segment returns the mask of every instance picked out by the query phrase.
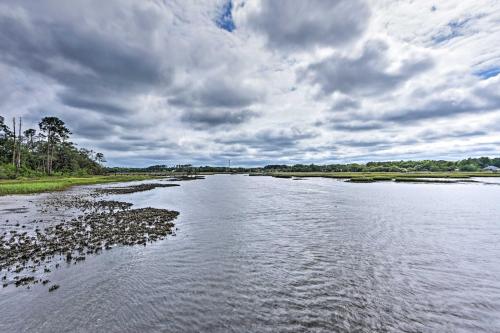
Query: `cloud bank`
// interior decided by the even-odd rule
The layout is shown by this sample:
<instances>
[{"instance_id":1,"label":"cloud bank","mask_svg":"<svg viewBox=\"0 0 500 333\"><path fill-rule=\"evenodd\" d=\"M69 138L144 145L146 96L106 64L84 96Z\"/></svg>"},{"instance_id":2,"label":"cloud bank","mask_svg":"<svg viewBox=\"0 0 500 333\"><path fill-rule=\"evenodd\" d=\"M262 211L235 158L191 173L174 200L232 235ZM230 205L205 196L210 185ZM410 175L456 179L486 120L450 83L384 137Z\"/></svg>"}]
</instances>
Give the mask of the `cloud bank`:
<instances>
[{"instance_id":1,"label":"cloud bank","mask_svg":"<svg viewBox=\"0 0 500 333\"><path fill-rule=\"evenodd\" d=\"M234 164L362 162L367 160L438 158L450 159L481 155L499 155L500 136L500 4L495 0L433 2L425 0L416 2L355 0L305 0L273 1L213 0L200 2L111 0L105 2L76 0L72 2L7 0L0 3L0 114L5 117L22 116L27 124L35 127L39 118L48 115L59 116L70 126L77 144L104 152L110 165L178 164L183 163L225 165L228 158Z\"/></svg>"}]
</instances>

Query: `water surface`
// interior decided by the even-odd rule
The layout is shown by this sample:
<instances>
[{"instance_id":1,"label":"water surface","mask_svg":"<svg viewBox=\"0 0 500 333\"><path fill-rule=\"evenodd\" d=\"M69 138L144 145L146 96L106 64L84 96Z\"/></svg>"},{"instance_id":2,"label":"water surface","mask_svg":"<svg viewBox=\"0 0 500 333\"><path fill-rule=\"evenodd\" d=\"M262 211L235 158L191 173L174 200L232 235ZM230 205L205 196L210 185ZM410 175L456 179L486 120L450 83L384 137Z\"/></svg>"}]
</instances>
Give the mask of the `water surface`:
<instances>
[{"instance_id":1,"label":"water surface","mask_svg":"<svg viewBox=\"0 0 500 333\"><path fill-rule=\"evenodd\" d=\"M150 206L177 210L181 213L176 222L177 236L146 246L116 248L101 255L87 258L85 263L61 268L49 274L50 280L62 286L53 294L38 285L30 289L8 287L0 291L0 332L63 332L139 332L191 332L204 331L227 332L328 332L336 331L379 332L500 332L500 186L479 184L398 184L389 182L361 184L318 178L300 180L224 175L217 175L201 180L181 183L180 187L158 188L152 191L116 196L112 199L133 202L135 208ZM27 199L36 200L37 196L25 196L19 205L29 207ZM0 198L0 211L4 207L11 197Z\"/></svg>"}]
</instances>

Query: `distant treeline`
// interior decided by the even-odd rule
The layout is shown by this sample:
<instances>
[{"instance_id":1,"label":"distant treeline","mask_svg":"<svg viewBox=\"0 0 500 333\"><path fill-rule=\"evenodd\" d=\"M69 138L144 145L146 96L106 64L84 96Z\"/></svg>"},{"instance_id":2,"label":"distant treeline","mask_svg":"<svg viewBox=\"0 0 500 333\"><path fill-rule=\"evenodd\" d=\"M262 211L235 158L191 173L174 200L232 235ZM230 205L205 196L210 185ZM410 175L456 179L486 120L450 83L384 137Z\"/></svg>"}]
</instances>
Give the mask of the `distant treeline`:
<instances>
[{"instance_id":1,"label":"distant treeline","mask_svg":"<svg viewBox=\"0 0 500 333\"><path fill-rule=\"evenodd\" d=\"M155 165L147 167L142 168L122 167L109 167L104 169L108 173L167 173L176 172L189 174L192 173L216 173L239 172L254 172L258 170L263 170L260 168L247 168L235 167L235 168L208 166L201 166L197 167L190 165L178 165L174 166L160 165Z\"/></svg>"},{"instance_id":2,"label":"distant treeline","mask_svg":"<svg viewBox=\"0 0 500 333\"><path fill-rule=\"evenodd\" d=\"M500 158L479 157L481 158L470 158L458 161L433 160L407 161L369 162L365 164L352 163L350 164L337 164L321 165L311 164L307 165L303 164L287 165L266 165L265 167L243 168L234 167L230 168L226 167L214 167L210 166L194 167L190 165L180 165L176 166L156 165L143 168L106 168L106 171L113 173L123 173L138 172L143 173L182 172L186 173L207 172L441 172L452 171L475 172L479 171L488 166L495 166L500 168Z\"/></svg>"},{"instance_id":3,"label":"distant treeline","mask_svg":"<svg viewBox=\"0 0 500 333\"><path fill-rule=\"evenodd\" d=\"M287 165L267 165L262 170L270 171L311 172L438 172L455 171L474 172L479 171L488 166L493 166L500 167L500 158L479 157L481 158L470 158L458 161L432 160L410 161L369 162L365 164L352 163L350 164L340 164L318 165L312 164L308 165L298 164L289 166Z\"/></svg>"},{"instance_id":4,"label":"distant treeline","mask_svg":"<svg viewBox=\"0 0 500 333\"><path fill-rule=\"evenodd\" d=\"M14 178L20 176L30 177L35 176L68 174L77 175L100 174L104 171L100 163L104 162L104 157L102 153L96 153L91 150L76 147L69 139L71 133L63 121L56 117L45 117L39 122L38 130L31 128L23 129L22 118L13 118L11 127L8 126L4 117L0 116L0 178Z\"/></svg>"}]
</instances>

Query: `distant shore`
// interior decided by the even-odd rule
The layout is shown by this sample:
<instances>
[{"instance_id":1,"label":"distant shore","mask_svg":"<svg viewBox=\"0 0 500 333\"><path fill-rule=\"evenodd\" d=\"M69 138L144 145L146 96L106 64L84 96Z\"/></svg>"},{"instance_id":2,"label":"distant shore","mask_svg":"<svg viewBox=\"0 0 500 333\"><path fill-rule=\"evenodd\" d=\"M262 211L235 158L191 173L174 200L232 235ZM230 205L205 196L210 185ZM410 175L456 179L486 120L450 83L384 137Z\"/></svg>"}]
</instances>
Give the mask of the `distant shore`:
<instances>
[{"instance_id":1,"label":"distant shore","mask_svg":"<svg viewBox=\"0 0 500 333\"><path fill-rule=\"evenodd\" d=\"M500 177L500 172L270 172L268 173L250 173L249 176L269 176L277 178L295 178L297 179L311 177L318 177L325 178L342 179L354 182L374 182L385 181L408 182L422 182L445 183L456 182L453 180L460 180L464 182L468 181L471 182L471 178L478 177Z\"/></svg>"},{"instance_id":2,"label":"distant shore","mask_svg":"<svg viewBox=\"0 0 500 333\"><path fill-rule=\"evenodd\" d=\"M471 178L476 177L500 177L500 172L410 172L406 173L400 172L271 172L267 173L242 173L251 176L269 176L279 178L293 178L297 179L311 177L317 177L338 179L342 179L354 182L374 182L385 181L408 182L438 182L443 183L454 182L451 180L459 180L466 181ZM162 178L170 176L178 176L177 174L147 173L134 173L128 174L124 173L120 174L101 176L75 177L70 176L66 177L59 177L55 176L29 179L0 180L0 196L5 195L38 193L64 190L70 187L78 185L87 185L146 180L151 179ZM199 174L207 175L216 173L204 172Z\"/></svg>"}]
</instances>

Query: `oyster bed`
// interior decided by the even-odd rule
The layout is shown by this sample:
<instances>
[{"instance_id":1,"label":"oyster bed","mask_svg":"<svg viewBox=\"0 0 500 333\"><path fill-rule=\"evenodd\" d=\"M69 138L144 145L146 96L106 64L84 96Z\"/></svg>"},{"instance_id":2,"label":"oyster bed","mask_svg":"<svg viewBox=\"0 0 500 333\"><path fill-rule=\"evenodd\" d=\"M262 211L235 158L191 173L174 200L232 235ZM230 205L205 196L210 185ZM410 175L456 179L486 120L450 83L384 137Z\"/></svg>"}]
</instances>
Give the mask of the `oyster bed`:
<instances>
[{"instance_id":1,"label":"oyster bed","mask_svg":"<svg viewBox=\"0 0 500 333\"><path fill-rule=\"evenodd\" d=\"M130 186L122 187L113 187L100 189L96 190L98 193L105 194L128 194L138 192L148 191L157 188L170 187L181 186L177 184L166 184L152 183L150 184L142 184Z\"/></svg>"},{"instance_id":2,"label":"oyster bed","mask_svg":"<svg viewBox=\"0 0 500 333\"><path fill-rule=\"evenodd\" d=\"M43 227L42 220L33 220L31 230L24 225L15 224L14 230L4 230L0 237L0 269L3 288L13 285L17 287L38 284L47 285L50 292L57 290L60 285L50 283L46 276L53 269L59 267L61 262L76 264L85 260L87 255L97 255L116 246L144 246L174 233L174 220L179 213L171 210L152 208L131 209L132 204L127 202L98 199L102 194L125 194L149 190L159 187L179 186L176 184L159 184L155 183L130 186L95 189L86 193L77 192L73 194L52 196L43 201L40 212L47 213L74 211L73 218L65 218Z\"/></svg>"}]
</instances>

